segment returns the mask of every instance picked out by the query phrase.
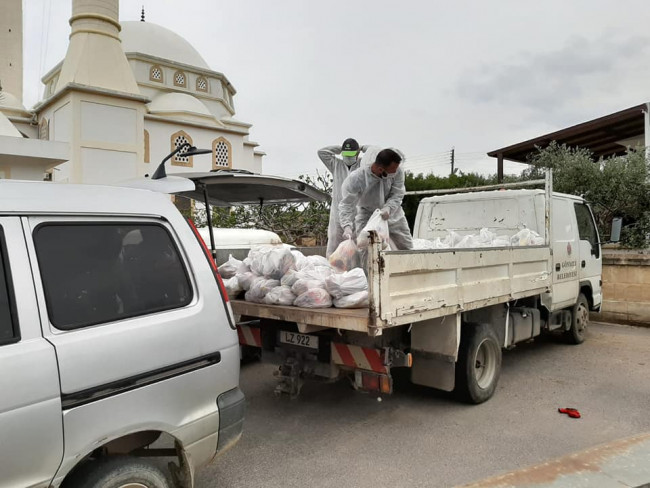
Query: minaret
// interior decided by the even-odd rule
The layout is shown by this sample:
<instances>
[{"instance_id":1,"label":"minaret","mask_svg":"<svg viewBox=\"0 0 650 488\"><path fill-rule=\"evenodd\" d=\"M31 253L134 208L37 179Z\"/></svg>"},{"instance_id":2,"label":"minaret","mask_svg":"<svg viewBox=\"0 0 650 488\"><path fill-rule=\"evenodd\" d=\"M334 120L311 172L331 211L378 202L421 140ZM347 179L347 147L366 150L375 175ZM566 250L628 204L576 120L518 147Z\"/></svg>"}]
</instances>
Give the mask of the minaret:
<instances>
[{"instance_id":1,"label":"minaret","mask_svg":"<svg viewBox=\"0 0 650 488\"><path fill-rule=\"evenodd\" d=\"M144 124L145 104L150 100L140 94L132 69L123 51L119 37L121 27L118 21L118 0L72 0L72 9L70 43L53 92L35 108L40 126L50 126L50 139L68 142L70 146L70 161L58 167L53 174L54 181L76 183L112 183L144 175L149 169L144 163Z\"/></svg>"},{"instance_id":2,"label":"minaret","mask_svg":"<svg viewBox=\"0 0 650 488\"><path fill-rule=\"evenodd\" d=\"M10 93L22 102L23 86L23 61L22 38L23 34L22 21L22 0L3 0L2 13L0 16L0 82L4 91Z\"/></svg>"},{"instance_id":3,"label":"minaret","mask_svg":"<svg viewBox=\"0 0 650 488\"><path fill-rule=\"evenodd\" d=\"M119 33L121 29L119 22L119 0L72 0L72 9L70 43L61 70L55 91L59 91L69 83L108 89L124 93L139 94L137 84L122 48Z\"/></svg>"}]
</instances>

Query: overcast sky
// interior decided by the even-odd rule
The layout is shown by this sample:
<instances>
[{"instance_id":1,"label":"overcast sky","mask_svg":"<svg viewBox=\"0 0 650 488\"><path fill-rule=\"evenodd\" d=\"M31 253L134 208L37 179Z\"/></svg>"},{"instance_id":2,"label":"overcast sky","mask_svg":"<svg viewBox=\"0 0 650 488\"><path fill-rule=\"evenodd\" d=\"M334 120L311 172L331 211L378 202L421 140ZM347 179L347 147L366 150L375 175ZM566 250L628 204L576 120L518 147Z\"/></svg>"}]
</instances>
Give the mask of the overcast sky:
<instances>
[{"instance_id":1,"label":"overcast sky","mask_svg":"<svg viewBox=\"0 0 650 488\"><path fill-rule=\"evenodd\" d=\"M407 168L439 174L449 172L448 151L455 146L458 166L462 171L496 172L496 161L483 155L488 151L650 100L650 34L646 34L650 8L648 0L496 1L435 1L331 0L319 2L304 0L247 1L199 0L121 0L120 20L139 20L141 5L145 6L146 20L167 27L189 40L213 69L224 73L238 91L235 100L236 118L253 124L250 135L266 153L263 172L292 176L323 169L315 153L320 147L354 137L362 144L399 147L407 156ZM25 105L31 107L42 95L40 77L64 57L68 41L71 0L25 0ZM522 166L507 163L506 172L518 172Z\"/></svg>"}]
</instances>

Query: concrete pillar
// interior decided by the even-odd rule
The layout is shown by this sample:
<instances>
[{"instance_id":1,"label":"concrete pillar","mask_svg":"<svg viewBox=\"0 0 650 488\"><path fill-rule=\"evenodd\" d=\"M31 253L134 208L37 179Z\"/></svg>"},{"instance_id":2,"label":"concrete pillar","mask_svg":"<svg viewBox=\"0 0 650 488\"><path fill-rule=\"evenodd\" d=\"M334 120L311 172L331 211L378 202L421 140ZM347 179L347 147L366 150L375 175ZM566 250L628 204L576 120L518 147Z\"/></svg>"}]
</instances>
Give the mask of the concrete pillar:
<instances>
[{"instance_id":1,"label":"concrete pillar","mask_svg":"<svg viewBox=\"0 0 650 488\"><path fill-rule=\"evenodd\" d=\"M3 91L10 93L22 102L23 90L23 55L22 42L23 38L22 17L22 0L3 0L0 18L0 81Z\"/></svg>"},{"instance_id":2,"label":"concrete pillar","mask_svg":"<svg viewBox=\"0 0 650 488\"><path fill-rule=\"evenodd\" d=\"M500 153L497 156L497 179L498 183L504 182L503 181L504 174L503 161L503 155L504 154Z\"/></svg>"}]
</instances>

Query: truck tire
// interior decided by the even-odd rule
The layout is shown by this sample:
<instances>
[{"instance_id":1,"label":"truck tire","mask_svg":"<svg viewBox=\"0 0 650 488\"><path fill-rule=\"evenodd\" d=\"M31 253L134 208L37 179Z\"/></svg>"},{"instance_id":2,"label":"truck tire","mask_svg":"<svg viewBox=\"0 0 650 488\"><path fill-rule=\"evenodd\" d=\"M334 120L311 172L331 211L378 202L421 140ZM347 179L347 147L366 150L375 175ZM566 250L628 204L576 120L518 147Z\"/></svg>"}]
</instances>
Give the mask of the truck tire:
<instances>
[{"instance_id":1,"label":"truck tire","mask_svg":"<svg viewBox=\"0 0 650 488\"><path fill-rule=\"evenodd\" d=\"M571 344L580 344L585 341L585 336L589 320L589 302L583 294L579 294L578 299L572 310L572 320L570 329L566 331L566 337Z\"/></svg>"},{"instance_id":2,"label":"truck tire","mask_svg":"<svg viewBox=\"0 0 650 488\"><path fill-rule=\"evenodd\" d=\"M117 456L89 462L74 472L71 477L64 482L62 486L72 488L172 488L168 475L160 468L146 459L123 456Z\"/></svg>"},{"instance_id":3,"label":"truck tire","mask_svg":"<svg viewBox=\"0 0 650 488\"><path fill-rule=\"evenodd\" d=\"M461 339L455 373L455 386L454 393L458 399L469 403L478 404L484 402L493 396L499 379L502 359L502 354L498 339L495 332L489 324L462 324Z\"/></svg>"}]
</instances>

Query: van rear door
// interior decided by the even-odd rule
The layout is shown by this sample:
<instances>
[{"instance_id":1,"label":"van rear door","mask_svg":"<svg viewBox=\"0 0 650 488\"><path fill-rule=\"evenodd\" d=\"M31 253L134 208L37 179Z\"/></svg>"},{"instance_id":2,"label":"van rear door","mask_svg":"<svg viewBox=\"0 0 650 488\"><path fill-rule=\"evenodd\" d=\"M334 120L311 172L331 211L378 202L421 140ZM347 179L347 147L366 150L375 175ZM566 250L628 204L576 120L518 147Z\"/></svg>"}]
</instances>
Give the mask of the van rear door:
<instances>
[{"instance_id":1,"label":"van rear door","mask_svg":"<svg viewBox=\"0 0 650 488\"><path fill-rule=\"evenodd\" d=\"M61 403L57 362L53 346L42 337L38 309L20 217L0 217L0 487L4 488L49 486L61 462L63 454L63 433Z\"/></svg>"}]
</instances>

